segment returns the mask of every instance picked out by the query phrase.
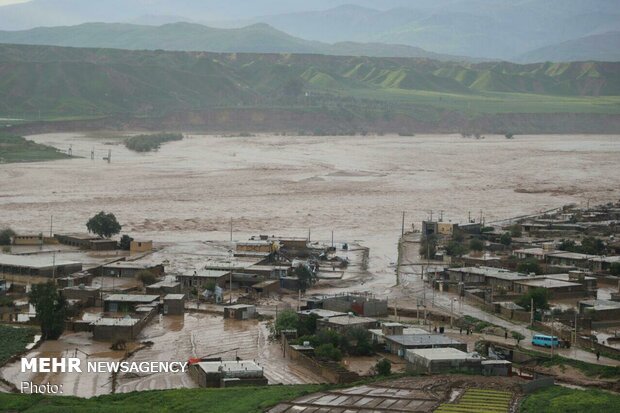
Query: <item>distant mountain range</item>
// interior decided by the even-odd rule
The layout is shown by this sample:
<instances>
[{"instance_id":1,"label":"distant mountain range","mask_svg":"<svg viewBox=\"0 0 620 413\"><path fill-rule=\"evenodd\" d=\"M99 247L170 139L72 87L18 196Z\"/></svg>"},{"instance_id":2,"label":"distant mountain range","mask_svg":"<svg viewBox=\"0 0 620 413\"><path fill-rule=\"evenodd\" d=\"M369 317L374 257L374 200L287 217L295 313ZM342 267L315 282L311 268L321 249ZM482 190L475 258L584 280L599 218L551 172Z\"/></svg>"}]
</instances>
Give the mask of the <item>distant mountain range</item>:
<instances>
[{"instance_id":1,"label":"distant mountain range","mask_svg":"<svg viewBox=\"0 0 620 413\"><path fill-rule=\"evenodd\" d=\"M451 2L449 6L439 0L436 8L417 8L418 2L412 2L406 7L384 10L348 5L322 11L312 11L260 17L254 20L267 23L292 35L313 40L375 42L413 45L440 53L509 60L514 60L530 51L569 40L620 29L620 9L616 0L535 0L517 1L463 0ZM597 48L595 44L590 57L584 60L593 59L597 54ZM543 55L540 60L552 60Z\"/></svg>"},{"instance_id":2,"label":"distant mountain range","mask_svg":"<svg viewBox=\"0 0 620 413\"><path fill-rule=\"evenodd\" d=\"M456 56L437 54L412 46L375 43L343 42L331 44L297 38L275 29L267 24L261 23L237 29L227 29L213 28L198 24L180 22L158 26L115 23L88 23L75 26L61 27L43 27L22 31L0 31L0 43L65 46L78 47L100 47L138 50L143 49L151 49L190 51L269 53L298 53L352 56L390 57L416 57L440 60L469 61L480 60Z\"/></svg>"},{"instance_id":3,"label":"distant mountain range","mask_svg":"<svg viewBox=\"0 0 620 413\"><path fill-rule=\"evenodd\" d=\"M569 61L584 61L588 60L607 61L620 61L620 31L614 31L601 34L593 35L563 42L531 51L520 56L517 60L521 62L552 61L564 62Z\"/></svg>"},{"instance_id":4,"label":"distant mountain range","mask_svg":"<svg viewBox=\"0 0 620 413\"><path fill-rule=\"evenodd\" d=\"M593 40L608 33L620 31L620 10L617 0L384 0L315 0L308 2L285 0L114 0L96 1L74 0L32 0L25 3L0 7L0 30L21 30L44 26L74 26L89 22L126 23L158 26L181 21L222 28L241 28L262 22L290 35L289 39L267 38L276 42L274 47L286 46L291 51L336 54L348 49L372 55L426 56L421 52L452 56L468 56L478 59L521 61L569 60L575 55L584 60L606 60L614 55L609 39L601 44ZM156 46L127 32L126 44L118 36L115 47L132 48L142 44L163 49L174 47L174 42L204 50L203 41L214 34L202 29L195 34L201 38L191 45L189 40L178 41L171 38L169 46ZM228 32L232 39L221 38L209 50L228 50L241 34ZM79 46L93 45L95 39L85 39ZM571 52L570 47L581 48L585 44L581 53ZM392 49L384 44L401 45ZM253 50L266 50L255 45Z\"/></svg>"}]
</instances>

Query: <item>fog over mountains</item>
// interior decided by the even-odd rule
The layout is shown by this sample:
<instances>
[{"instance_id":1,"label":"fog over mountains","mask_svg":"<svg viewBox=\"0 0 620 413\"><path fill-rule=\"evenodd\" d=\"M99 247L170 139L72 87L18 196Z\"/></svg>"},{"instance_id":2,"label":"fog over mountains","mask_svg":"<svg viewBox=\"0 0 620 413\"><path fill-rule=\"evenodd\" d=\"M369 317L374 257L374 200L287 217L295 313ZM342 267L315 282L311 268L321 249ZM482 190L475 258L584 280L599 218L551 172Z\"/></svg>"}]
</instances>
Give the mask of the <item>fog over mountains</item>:
<instances>
[{"instance_id":1,"label":"fog over mountains","mask_svg":"<svg viewBox=\"0 0 620 413\"><path fill-rule=\"evenodd\" d=\"M25 30L43 26L72 26L89 22L128 23L157 26L178 22L189 22L209 26L200 30L205 32L214 28L241 28L264 22L281 33L297 46L272 51L338 54L350 54L385 55L412 57L437 54L526 62L550 60L557 61L584 60L618 60L620 47L617 42L620 25L620 8L617 0L384 0L380 2L365 0L314 0L310 2L286 0L116 0L97 1L76 0L34 0L0 7L0 30ZM243 51L245 46L232 44L230 39L212 40L201 42L193 40L197 50L218 51ZM171 26L179 31L169 34L178 44L189 45L193 31L197 26ZM42 45L40 32L10 35L3 32L0 41L7 42L19 38L21 43L34 42ZM125 44L148 48L170 48L153 44L141 45L144 28L126 35ZM72 28L74 46L94 46L90 26L91 37L80 31ZM103 46L128 47L106 34L97 36ZM397 44L401 46L387 49L380 44ZM348 42L330 50L329 44ZM64 41L50 44L68 45ZM375 45L361 47L359 43ZM412 46L416 51L401 47ZM180 50L189 50L185 45Z\"/></svg>"}]
</instances>

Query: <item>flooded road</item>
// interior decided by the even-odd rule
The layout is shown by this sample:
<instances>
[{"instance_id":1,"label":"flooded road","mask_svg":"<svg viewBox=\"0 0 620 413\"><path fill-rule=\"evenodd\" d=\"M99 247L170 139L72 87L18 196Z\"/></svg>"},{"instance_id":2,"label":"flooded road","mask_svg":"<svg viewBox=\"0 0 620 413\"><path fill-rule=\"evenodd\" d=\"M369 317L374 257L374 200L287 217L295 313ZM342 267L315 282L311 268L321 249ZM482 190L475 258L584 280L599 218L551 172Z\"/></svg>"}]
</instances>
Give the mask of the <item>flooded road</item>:
<instances>
[{"instance_id":1,"label":"flooded road","mask_svg":"<svg viewBox=\"0 0 620 413\"><path fill-rule=\"evenodd\" d=\"M137 154L126 149L117 135L101 133L97 135L73 134L49 134L29 137L38 142L52 145L84 158L41 163L0 165L0 226L9 225L18 231L30 233L48 232L51 214L56 232L84 231L87 219L100 210L113 211L123 226L123 231L133 236L167 242L179 242L229 239L229 224L232 217L235 240L259 233L305 236L310 228L313 239L329 240L333 229L336 241L357 240L370 248L369 268L374 275L373 287L384 290L394 282L394 271L388 264L396 261L396 244L400 234L402 211L406 211L407 226L426 218L430 211L444 211L444 220L465 221L470 210L476 218L482 209L486 221L552 208L571 202L581 203L614 200L620 197L620 175L617 168L620 157L620 136L517 136L512 141L496 135L477 140L453 135L439 135L364 137L286 137L282 136L230 137L189 135L183 141L166 144L156 153ZM112 163L101 160L112 150ZM96 159L90 160L91 149Z\"/></svg>"}]
</instances>

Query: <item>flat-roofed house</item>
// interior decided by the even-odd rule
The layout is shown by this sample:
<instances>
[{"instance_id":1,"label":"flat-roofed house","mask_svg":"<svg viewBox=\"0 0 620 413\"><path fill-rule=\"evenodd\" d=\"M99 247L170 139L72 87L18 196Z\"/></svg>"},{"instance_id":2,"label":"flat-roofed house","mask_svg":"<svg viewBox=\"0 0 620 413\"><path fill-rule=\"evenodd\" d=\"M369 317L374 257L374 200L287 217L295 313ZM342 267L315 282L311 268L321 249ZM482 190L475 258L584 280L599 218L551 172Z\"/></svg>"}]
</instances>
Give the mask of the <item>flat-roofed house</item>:
<instances>
[{"instance_id":1,"label":"flat-roofed house","mask_svg":"<svg viewBox=\"0 0 620 413\"><path fill-rule=\"evenodd\" d=\"M448 348L449 347L458 349L467 352L467 344L451 338L447 336L439 334L426 334L418 334L385 336L386 349L393 354L404 357L406 350L413 349L444 348Z\"/></svg>"},{"instance_id":2,"label":"flat-roofed house","mask_svg":"<svg viewBox=\"0 0 620 413\"><path fill-rule=\"evenodd\" d=\"M244 386L258 386L267 385L268 381L264 376L263 368L255 362L250 360L241 360L237 361L212 361L198 362L190 365L189 372L191 376L200 387L209 388L213 387L218 388Z\"/></svg>"},{"instance_id":3,"label":"flat-roofed house","mask_svg":"<svg viewBox=\"0 0 620 413\"><path fill-rule=\"evenodd\" d=\"M125 294L110 294L104 298L104 311L109 312L131 312L135 311L136 307L145 305L152 306L157 306L160 299L159 295L126 294Z\"/></svg>"},{"instance_id":4,"label":"flat-roofed house","mask_svg":"<svg viewBox=\"0 0 620 413\"><path fill-rule=\"evenodd\" d=\"M33 276L44 277L56 277L67 276L82 270L82 263L73 261L62 260L52 255L20 255L0 254L0 274L7 275Z\"/></svg>"},{"instance_id":5,"label":"flat-roofed house","mask_svg":"<svg viewBox=\"0 0 620 413\"><path fill-rule=\"evenodd\" d=\"M164 266L161 264L155 264L147 262L129 261L119 261L107 264L102 266L102 276L123 277L135 277L139 272L148 271L152 273L156 277L164 276Z\"/></svg>"}]
</instances>

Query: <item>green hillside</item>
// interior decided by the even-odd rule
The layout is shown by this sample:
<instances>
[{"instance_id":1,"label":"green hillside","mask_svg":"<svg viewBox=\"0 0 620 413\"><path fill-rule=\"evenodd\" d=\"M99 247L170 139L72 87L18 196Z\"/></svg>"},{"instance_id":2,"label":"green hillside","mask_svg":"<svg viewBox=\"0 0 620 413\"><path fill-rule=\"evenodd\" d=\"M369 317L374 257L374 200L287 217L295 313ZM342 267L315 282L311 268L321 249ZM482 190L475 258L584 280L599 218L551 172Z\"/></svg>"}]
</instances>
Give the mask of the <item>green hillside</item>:
<instances>
[{"instance_id":1,"label":"green hillside","mask_svg":"<svg viewBox=\"0 0 620 413\"><path fill-rule=\"evenodd\" d=\"M409 105L422 105L469 113L548 113L552 112L620 114L620 63L585 62L571 63L546 63L522 65L504 62L468 63L443 62L425 59L351 57L301 54L224 54L193 52L133 51L110 49L87 49L40 46L0 45L0 117L29 117L40 113L43 118L119 114L135 116L156 116L173 112L213 108L280 107L322 108L327 104L345 104L366 107L386 107L398 111L410 110Z\"/></svg>"}]
</instances>

